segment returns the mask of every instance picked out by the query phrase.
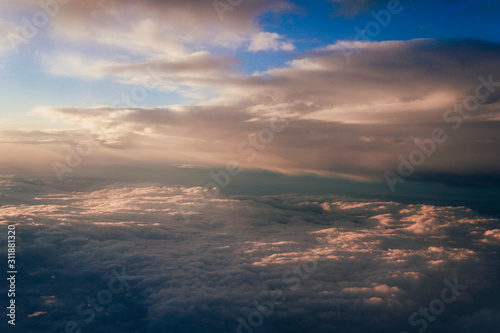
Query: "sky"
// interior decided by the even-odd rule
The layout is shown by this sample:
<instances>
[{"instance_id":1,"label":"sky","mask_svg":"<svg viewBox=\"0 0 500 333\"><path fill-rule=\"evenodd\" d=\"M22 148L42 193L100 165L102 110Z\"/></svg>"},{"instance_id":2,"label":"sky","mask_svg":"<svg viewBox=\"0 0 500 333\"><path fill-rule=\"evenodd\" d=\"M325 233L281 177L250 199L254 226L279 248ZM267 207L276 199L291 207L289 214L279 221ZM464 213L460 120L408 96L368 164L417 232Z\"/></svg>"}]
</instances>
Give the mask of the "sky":
<instances>
[{"instance_id":1,"label":"sky","mask_svg":"<svg viewBox=\"0 0 500 333\"><path fill-rule=\"evenodd\" d=\"M93 1L43 2L27 1L2 1L1 29L5 31L0 47L2 128L0 134L3 172L11 175L13 170L55 176L54 163L63 163L68 153L64 146L74 147L87 143L82 131L94 138L93 151L71 175L101 177L97 167L134 166L137 170L157 167L159 175L165 166L191 165L201 168L219 168L234 160L246 170L263 170L291 176L309 174L324 177L369 182L385 182L403 186L404 182L386 174L399 175L400 156L408 160L418 143L432 139L434 130L440 128L447 139L429 150L433 151L408 179L449 185L498 186L497 102L498 98L498 4L494 1L437 1L430 7L422 1L385 2L381 1L267 1L234 1L232 6L223 2ZM460 111L466 101L473 111ZM484 99L473 98L476 92L484 94ZM275 117L280 124L270 124ZM397 187L388 185L387 192ZM486 81L488 86L477 90Z\"/></svg>"},{"instance_id":2,"label":"sky","mask_svg":"<svg viewBox=\"0 0 500 333\"><path fill-rule=\"evenodd\" d=\"M18 226L20 266L31 276L20 282L18 329L22 332L56 331L127 332L392 332L490 332L498 326L498 267L500 199L500 3L495 0L382 0L189 0L0 0L0 224ZM132 278L103 311L89 318L91 304L75 311L81 301L100 292L124 268ZM463 282L469 289L455 292L457 301L449 302L436 319L410 317L416 310L434 300L448 284ZM252 303L268 301L272 290L287 297L273 304L272 314L251 314L260 308ZM296 264L306 272L287 275Z\"/></svg>"}]
</instances>

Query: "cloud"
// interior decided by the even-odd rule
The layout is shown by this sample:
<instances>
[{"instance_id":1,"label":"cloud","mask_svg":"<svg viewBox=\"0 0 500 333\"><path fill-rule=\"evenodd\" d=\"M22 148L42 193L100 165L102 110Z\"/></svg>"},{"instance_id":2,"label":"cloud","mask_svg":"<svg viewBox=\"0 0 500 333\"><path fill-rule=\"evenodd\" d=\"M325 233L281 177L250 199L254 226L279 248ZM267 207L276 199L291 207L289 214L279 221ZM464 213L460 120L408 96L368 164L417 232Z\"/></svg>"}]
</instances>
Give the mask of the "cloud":
<instances>
[{"instance_id":1,"label":"cloud","mask_svg":"<svg viewBox=\"0 0 500 333\"><path fill-rule=\"evenodd\" d=\"M50 46L35 55L41 58L46 71L52 74L76 78L95 79L110 79L116 82L142 86L146 77L154 70L154 89L178 93L185 101L202 100L214 94L213 90L222 84L228 84L231 77L236 72L233 66L238 62L225 54L239 48L244 49L250 48L253 52L267 50L292 50L294 46L277 34L264 32L258 23L257 17L264 13L291 11L294 5L285 0L261 1L245 1L224 13L224 20L220 19L218 12L212 1L171 1L167 3L153 0L141 1L118 1L112 0L79 2L74 0L64 4L55 2L42 6L39 1L25 0L17 2L9 1L2 4L6 13L14 17L21 16L27 20L42 11L50 11L50 22L38 31L37 35L46 39L48 45L58 44L58 48Z\"/></svg>"},{"instance_id":2,"label":"cloud","mask_svg":"<svg viewBox=\"0 0 500 333\"><path fill-rule=\"evenodd\" d=\"M88 63L81 75L112 75L130 83L142 80L140 73L144 65L159 66L167 83L191 85L200 89L209 88L219 92L217 96L194 105L175 105L145 108L122 102L115 106L67 107L48 106L37 109L36 114L86 129L109 149L120 149L121 156L115 161L128 161L132 157L154 164L165 161L217 167L235 159L244 167L265 169L290 174L313 173L325 176L338 176L364 180L380 180L385 170L397 170L400 155L407 158L423 142L428 142L435 128L442 128L448 138L446 142L435 146L435 151L416 172L415 179L460 184L484 185L486 179L497 179L500 166L497 125L500 90L496 88L500 79L498 63L500 48L497 44L472 40L445 41L427 40L368 43L354 56L352 65L346 65L342 49L337 44L291 62L286 66L246 76L233 72L230 66L207 53L197 53L181 61L150 62L140 64ZM469 96L474 96L479 85L488 80L493 81L488 88L481 88L480 93L491 92L490 96L465 118L456 107ZM8 136L16 137L20 145L25 132L5 132L3 142L9 142ZM261 135L274 124L283 129L272 133L270 141Z\"/></svg>"},{"instance_id":3,"label":"cloud","mask_svg":"<svg viewBox=\"0 0 500 333\"><path fill-rule=\"evenodd\" d=\"M408 205L392 202L355 200L344 197L296 195L257 197L220 197L212 199L202 212L191 216L191 222L186 224L180 210L201 195L201 188L168 187L157 184L91 184L92 190L76 187L72 193L51 188L42 180L2 179L1 190L0 223L17 223L19 259L29 277L29 289L19 297L19 315L26 319L18 323L25 332L61 330L66 322L75 320L82 329L99 332L112 329L118 332L173 330L180 332L203 330L207 332L236 331L238 317L247 318L255 309L254 301L264 302L273 290L282 290L285 299L259 328L265 331L281 330L329 332L333 329L352 332L377 332L412 329L407 317L439 296L445 279L452 281L455 276L469 288L433 322L429 323L429 333L447 330L464 333L479 320L486 326L493 322L499 306L497 285L498 273L494 252L498 249L498 220L481 216L463 207L441 207L426 205ZM122 266L131 278L127 290L114 296L113 301L89 324L75 311L78 304L107 286L113 269L120 271ZM307 273L301 267L314 267L315 259L317 266Z\"/></svg>"},{"instance_id":4,"label":"cloud","mask_svg":"<svg viewBox=\"0 0 500 333\"><path fill-rule=\"evenodd\" d=\"M236 74L233 65L237 63L236 58L221 56L214 56L205 51L201 51L181 56L161 57L149 58L142 62L117 62L102 60L90 60L80 55L59 55L45 58L46 69L52 74L63 76L98 79L111 78L119 82L137 87L142 90L151 89L178 93L189 98L193 97L195 92L203 92L203 90L216 90L218 83ZM202 95L201 99L206 99L206 95Z\"/></svg>"},{"instance_id":5,"label":"cloud","mask_svg":"<svg viewBox=\"0 0 500 333\"><path fill-rule=\"evenodd\" d=\"M263 13L288 11L294 6L285 0L261 1L248 1L236 7L230 6L231 10L226 12L222 21L212 2L200 0L187 2L178 0L166 2L152 0L140 1L92 0L84 3L73 1L60 5L52 19L50 28L60 37L79 42L90 42L118 48L139 54L150 54L182 55L196 43L198 47L212 45L234 48L239 46L254 35L259 33L260 29L254 18ZM41 10L39 2L34 0L9 1L4 4L8 10L13 11L21 9L34 11Z\"/></svg>"},{"instance_id":6,"label":"cloud","mask_svg":"<svg viewBox=\"0 0 500 333\"><path fill-rule=\"evenodd\" d=\"M279 34L275 33L264 32L260 32L252 39L250 44L248 50L253 52L269 50L275 50L275 51L279 50L290 51L294 50L293 44L283 41L279 40L283 38Z\"/></svg>"},{"instance_id":7,"label":"cloud","mask_svg":"<svg viewBox=\"0 0 500 333\"><path fill-rule=\"evenodd\" d=\"M6 51L11 49L12 45L12 43L10 39L9 38L10 35L15 32L15 27L11 24L1 19L0 20L0 53L2 53ZM0 69L4 67L2 66L1 65Z\"/></svg>"},{"instance_id":8,"label":"cloud","mask_svg":"<svg viewBox=\"0 0 500 333\"><path fill-rule=\"evenodd\" d=\"M37 13L49 12L50 19L48 24L37 30L37 34L48 40L47 45L58 44L57 48L50 46L35 55L41 57L48 73L71 77L100 79L110 77L122 83L142 84L142 79L147 73L145 68L154 67L163 70L161 89L165 91L180 91L183 97L204 96L198 86L210 86L212 80L217 80L233 71L234 59L224 56L225 52L252 45L254 50L292 50L294 45L281 40L279 35L263 32L256 18L263 13L291 11L294 5L284 0L262 1L246 1L226 12L222 21L212 1L197 0L188 2L175 0L167 3L153 0L141 1L125 1L105 0L80 2L72 1L63 4L56 1L46 3L33 0L2 2L3 12L12 17L23 17L24 22L34 18ZM4 30L4 24L0 21L0 32ZM0 39L0 49L4 43Z\"/></svg>"},{"instance_id":9,"label":"cloud","mask_svg":"<svg viewBox=\"0 0 500 333\"><path fill-rule=\"evenodd\" d=\"M498 63L500 48L497 44L473 40L440 41L432 40L413 40L363 44L350 66L346 64L342 48L338 44L292 61L285 66L247 75L236 72L227 62L206 52L199 52L182 59L150 60L136 64L130 63L89 61L83 64L79 75L99 77L107 75L131 85L131 91L108 105L87 107L49 106L37 108L34 114L70 125L73 129L41 132L13 130L0 133L5 165L50 169L50 163L64 159L67 152L61 144L74 144L74 140L60 139L85 131L102 145L94 150L93 158L85 158L87 169L102 161L112 164L142 163L142 169L163 163L200 165L206 167L221 166L234 159L243 167L269 170L289 174L312 173L323 176L333 176L372 181L382 180L385 170L397 171L400 156L406 158L424 142L429 141L435 128L441 128L448 137L444 144L436 144L435 151L416 171L414 179L458 185L473 185L498 184L500 164L497 145L500 141L497 129L500 91L497 87L500 77ZM174 89L177 84L193 88L180 91L199 92L209 88L213 96L192 105L169 105L161 107L140 107L140 100L135 99L148 67L157 70L147 83L153 85L159 82L158 89ZM488 88L481 88L480 93L491 92L490 96L465 118L456 107L469 96L474 96L479 85L488 80L492 81ZM33 162L33 149L41 156ZM63 56L62 64L71 62Z\"/></svg>"}]
</instances>

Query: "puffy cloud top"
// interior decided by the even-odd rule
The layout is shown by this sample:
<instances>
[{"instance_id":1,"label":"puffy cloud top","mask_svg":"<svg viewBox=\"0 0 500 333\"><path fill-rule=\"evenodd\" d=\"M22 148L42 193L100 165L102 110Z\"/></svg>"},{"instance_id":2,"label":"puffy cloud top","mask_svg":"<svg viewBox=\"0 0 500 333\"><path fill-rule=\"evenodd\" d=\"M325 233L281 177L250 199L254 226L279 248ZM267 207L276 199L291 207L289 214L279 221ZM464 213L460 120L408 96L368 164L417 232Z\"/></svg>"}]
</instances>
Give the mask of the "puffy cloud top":
<instances>
[{"instance_id":1,"label":"puffy cloud top","mask_svg":"<svg viewBox=\"0 0 500 333\"><path fill-rule=\"evenodd\" d=\"M256 308L255 301L262 303L270 299L272 290L284 296L257 329L271 333L278 327L294 332L316 331L375 332L399 331L416 329L407 321L411 314L440 296L446 280L468 287L428 327L428 332L468 332L471 326L479 332L493 331L497 324L498 306L498 220L484 217L462 207L441 207L425 205L404 205L393 202L363 201L331 196L308 196L294 195L255 197L219 197L212 199L205 209L191 216L188 225L181 213L199 194L200 188L165 187L155 184L130 185L116 184L87 191L67 192L44 187L43 182L2 180L1 224L15 223L18 237L18 260L23 270L30 273L21 283L19 297L19 325L25 332L60 331L68 321L75 321L82 330L97 332L112 330L116 332L200 331L211 332L237 331L239 318L247 319ZM129 279L128 286L123 292L114 294L112 302L91 321L76 312L77 307L89 297L95 297L122 268Z\"/></svg>"}]
</instances>

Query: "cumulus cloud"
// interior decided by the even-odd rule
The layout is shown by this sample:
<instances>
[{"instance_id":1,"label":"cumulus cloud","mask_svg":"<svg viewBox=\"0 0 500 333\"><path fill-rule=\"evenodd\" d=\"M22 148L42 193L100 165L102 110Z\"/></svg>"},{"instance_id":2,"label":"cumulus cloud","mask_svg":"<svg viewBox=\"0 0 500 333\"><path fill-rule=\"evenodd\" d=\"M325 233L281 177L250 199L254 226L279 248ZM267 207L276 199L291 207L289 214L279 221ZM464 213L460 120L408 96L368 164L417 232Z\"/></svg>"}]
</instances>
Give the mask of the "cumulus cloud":
<instances>
[{"instance_id":1,"label":"cumulus cloud","mask_svg":"<svg viewBox=\"0 0 500 333\"><path fill-rule=\"evenodd\" d=\"M112 329L117 332L162 331L190 332L200 330L208 332L235 331L238 325L237 317L245 318L256 309L253 301L264 302L273 290L280 290L284 297L271 316L266 317L259 329L271 332L277 327L294 331L316 331L383 332L415 329L407 322L410 315L440 295L444 279L453 280L456 276L459 283L468 287L428 328L429 332L453 331L462 333L481 320L481 327L492 329L498 309L498 259L495 254L500 245L496 236L499 220L481 216L463 207L441 207L425 205L408 205L392 202L354 200L345 197L292 195L257 197L219 197L211 199L205 210L191 216L187 225L180 211L201 195L200 188L167 187L156 184L117 184L105 186L94 183L91 190L79 189L69 192L48 187L44 181L3 179L1 189L0 223L17 223L19 260L29 278L29 286L19 298L20 328L27 332L62 330L67 321L75 320L81 329L98 332ZM127 290L114 296L113 301L88 324L75 312L78 304L107 286L112 270L121 271L122 266L130 280Z\"/></svg>"}]
</instances>

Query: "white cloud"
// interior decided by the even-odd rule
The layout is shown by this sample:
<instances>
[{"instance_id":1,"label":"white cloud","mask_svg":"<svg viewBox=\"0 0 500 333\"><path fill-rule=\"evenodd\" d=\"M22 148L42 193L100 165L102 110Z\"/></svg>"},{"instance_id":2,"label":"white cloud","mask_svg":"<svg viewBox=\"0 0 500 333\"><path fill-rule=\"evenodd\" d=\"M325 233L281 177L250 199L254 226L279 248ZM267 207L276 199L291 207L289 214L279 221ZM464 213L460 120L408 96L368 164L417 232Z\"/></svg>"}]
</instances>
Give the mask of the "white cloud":
<instances>
[{"instance_id":1,"label":"white cloud","mask_svg":"<svg viewBox=\"0 0 500 333\"><path fill-rule=\"evenodd\" d=\"M276 33L264 32L260 32L253 37L248 47L248 50L253 52L271 50L277 51L280 50L286 51L290 51L294 50L293 44L285 41L279 40L283 38L283 37Z\"/></svg>"},{"instance_id":2,"label":"white cloud","mask_svg":"<svg viewBox=\"0 0 500 333\"><path fill-rule=\"evenodd\" d=\"M175 91L183 96L192 97L194 93L207 89L216 90L224 80L236 74L236 70L231 66L237 62L232 57L214 56L205 51L186 53L181 56L175 55L149 58L142 62L122 62L99 60L92 60L77 54L70 54L45 57L45 66L50 73L55 75L95 79L112 78L119 82L131 85L143 89L152 89L171 92ZM140 104L136 100L133 104ZM206 99L205 96L199 99Z\"/></svg>"},{"instance_id":3,"label":"white cloud","mask_svg":"<svg viewBox=\"0 0 500 333\"><path fill-rule=\"evenodd\" d=\"M211 1L197 0L188 2L179 0L164 2L149 0L139 2L133 1L98 0L82 2L73 1L63 4L51 3L49 7L56 10L48 25L38 32L42 37L56 41L58 48L46 48L35 55L44 57L46 68L50 73L74 77L84 77L98 79L111 74L122 82L137 84L138 74L142 80L143 72L140 67L151 63L164 65L174 71L165 78L163 90L185 90L188 97L204 95L196 88L200 85L210 86L214 76L220 78L234 62L227 57L211 55L211 50L220 54L221 48L232 50L246 46L257 35L258 48L290 50L294 48L290 43L278 40L279 35L262 33L262 29L256 22L255 17L263 13L288 11L294 6L285 0L253 1L244 3L236 10L226 13L225 18L222 22ZM31 0L8 1L3 4L6 14L23 11L27 17L43 9L39 1ZM174 69L183 62L198 62L205 67L204 73L198 72L195 76L184 70L182 74L176 73ZM0 50L5 42L0 36ZM0 21L0 33L4 30L4 25Z\"/></svg>"},{"instance_id":4,"label":"white cloud","mask_svg":"<svg viewBox=\"0 0 500 333\"><path fill-rule=\"evenodd\" d=\"M256 23L255 17L265 12L281 12L290 10L294 5L284 0L260 1L247 2L225 14L225 19L221 20L211 1L196 0L187 2L178 0L163 2L152 0L138 2L130 0L121 1L109 0L95 0L82 3L74 0L58 7L57 13L52 19L48 31L52 32L51 37L61 40L69 40L79 43L83 46L96 43L109 48L115 48L137 55L156 56L181 56L211 47L238 48L262 30ZM11 1L4 4L6 11L24 10L29 13L41 10L39 1L33 0ZM110 59L110 54L106 52L100 54L104 59ZM96 54L83 51L82 46L82 54ZM288 49L289 45L283 44Z\"/></svg>"}]
</instances>

